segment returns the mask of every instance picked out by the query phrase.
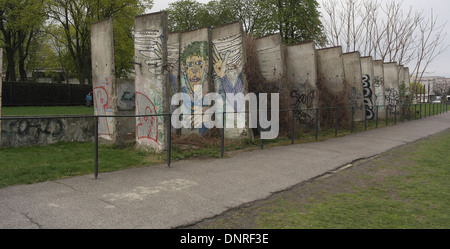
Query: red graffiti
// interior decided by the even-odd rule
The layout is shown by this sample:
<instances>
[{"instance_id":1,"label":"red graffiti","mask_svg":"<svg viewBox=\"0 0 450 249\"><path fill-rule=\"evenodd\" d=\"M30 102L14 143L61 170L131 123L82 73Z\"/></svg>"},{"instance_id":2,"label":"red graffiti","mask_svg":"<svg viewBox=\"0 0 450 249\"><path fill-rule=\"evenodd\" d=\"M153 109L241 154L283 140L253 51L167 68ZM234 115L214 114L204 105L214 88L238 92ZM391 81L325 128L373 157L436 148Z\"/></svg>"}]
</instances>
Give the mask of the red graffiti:
<instances>
[{"instance_id":1,"label":"red graffiti","mask_svg":"<svg viewBox=\"0 0 450 249\"><path fill-rule=\"evenodd\" d=\"M96 87L93 89L94 95L94 107L97 111L97 115L105 115L107 114L107 110L110 110L109 103L108 95L106 90L105 87L101 86L102 87ZM98 120L99 126L98 124L99 130L99 135L111 135L108 119L107 117L100 117Z\"/></svg>"},{"instance_id":2,"label":"red graffiti","mask_svg":"<svg viewBox=\"0 0 450 249\"><path fill-rule=\"evenodd\" d=\"M149 139L158 142L158 116L145 116L143 117L138 117L137 123L136 132L137 139ZM157 114L156 109L153 103L145 94L136 91L135 95L137 115L148 115Z\"/></svg>"}]
</instances>

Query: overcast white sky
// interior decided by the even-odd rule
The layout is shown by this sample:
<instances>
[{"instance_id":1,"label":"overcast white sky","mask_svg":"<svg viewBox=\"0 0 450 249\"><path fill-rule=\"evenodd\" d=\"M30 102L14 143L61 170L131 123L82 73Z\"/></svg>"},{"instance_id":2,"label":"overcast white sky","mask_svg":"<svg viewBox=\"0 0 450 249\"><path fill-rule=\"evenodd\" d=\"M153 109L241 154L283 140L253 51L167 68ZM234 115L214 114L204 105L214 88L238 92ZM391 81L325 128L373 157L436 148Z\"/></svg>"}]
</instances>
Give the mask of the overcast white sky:
<instances>
[{"instance_id":1,"label":"overcast white sky","mask_svg":"<svg viewBox=\"0 0 450 249\"><path fill-rule=\"evenodd\" d=\"M450 9L450 0L404 0L402 4L406 7L412 6L416 10L425 10L427 14L433 9L434 14L438 16L438 20L441 25L447 23L445 31L447 35L444 45L446 46L450 44L450 16L448 13ZM442 76L450 78L450 47L445 53L436 58L436 59L428 68L426 76ZM177 0L154 0L154 5L150 12L157 12L168 8L170 2L174 2ZM199 2L205 3L209 2L209 0L196 0ZM412 69L413 65L406 65ZM321 4L321 0L317 1Z\"/></svg>"}]
</instances>

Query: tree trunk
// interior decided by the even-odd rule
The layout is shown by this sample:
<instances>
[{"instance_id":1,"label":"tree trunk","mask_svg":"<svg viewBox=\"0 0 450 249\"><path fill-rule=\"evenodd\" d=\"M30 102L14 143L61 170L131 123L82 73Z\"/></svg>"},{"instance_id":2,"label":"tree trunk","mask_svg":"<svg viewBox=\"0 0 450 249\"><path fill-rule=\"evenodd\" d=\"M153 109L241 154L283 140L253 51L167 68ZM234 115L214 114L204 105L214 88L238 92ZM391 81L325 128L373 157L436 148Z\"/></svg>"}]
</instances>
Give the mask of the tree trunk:
<instances>
[{"instance_id":1,"label":"tree trunk","mask_svg":"<svg viewBox=\"0 0 450 249\"><path fill-rule=\"evenodd\" d=\"M10 48L6 48L7 67L6 78L7 81L13 82L17 81L17 77L15 64L14 55L14 50Z\"/></svg>"}]
</instances>

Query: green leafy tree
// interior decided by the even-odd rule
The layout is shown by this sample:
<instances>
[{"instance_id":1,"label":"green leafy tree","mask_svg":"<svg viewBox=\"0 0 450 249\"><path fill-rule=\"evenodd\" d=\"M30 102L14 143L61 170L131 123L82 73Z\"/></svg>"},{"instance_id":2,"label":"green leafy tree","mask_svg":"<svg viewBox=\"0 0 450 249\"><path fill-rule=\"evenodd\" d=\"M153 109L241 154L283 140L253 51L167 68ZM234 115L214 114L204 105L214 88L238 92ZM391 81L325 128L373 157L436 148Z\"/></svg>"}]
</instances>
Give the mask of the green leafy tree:
<instances>
[{"instance_id":1,"label":"green leafy tree","mask_svg":"<svg viewBox=\"0 0 450 249\"><path fill-rule=\"evenodd\" d=\"M196 1L190 0L180 0L170 4L168 9L166 10L168 14L169 32L180 31L185 31L197 29L202 28L203 23L206 18L205 15L207 12L203 4Z\"/></svg>"},{"instance_id":2,"label":"green leafy tree","mask_svg":"<svg viewBox=\"0 0 450 249\"><path fill-rule=\"evenodd\" d=\"M30 55L30 49L40 30L47 17L44 10L43 0L11 0L7 1L0 1L0 37L1 45L4 49L6 66L6 79L9 81L17 81L17 65L21 81L27 81L27 76L26 63Z\"/></svg>"},{"instance_id":3,"label":"green leafy tree","mask_svg":"<svg viewBox=\"0 0 450 249\"><path fill-rule=\"evenodd\" d=\"M92 83L91 53L90 46L90 31L92 23L109 18L113 18L114 22L114 26L116 77L124 77L132 68L131 62L134 52L132 31L134 24L134 16L144 13L146 8L150 8L153 4L153 0L53 0L47 2L47 9L53 21L60 25L64 32L65 43L73 61L77 77L81 84Z\"/></svg>"},{"instance_id":4,"label":"green leafy tree","mask_svg":"<svg viewBox=\"0 0 450 249\"><path fill-rule=\"evenodd\" d=\"M307 41L313 41L320 45L324 45L326 42L326 37L322 30L323 30L323 26L320 20L321 15L318 9L319 5L316 0L261 0L259 3L259 8L266 11L259 20L258 25L255 29L255 33L262 35L279 32L285 43L290 44Z\"/></svg>"},{"instance_id":5,"label":"green leafy tree","mask_svg":"<svg viewBox=\"0 0 450 249\"><path fill-rule=\"evenodd\" d=\"M314 41L320 45L326 44L326 35L322 32L323 28L320 18L319 5L316 0L216 0L210 1L206 4L202 4L192 0L179 0L169 5L167 11L169 15L169 31L185 31L192 30L204 27L211 27L218 26L237 21L241 21L245 32L257 36L261 36L273 33L280 33L285 43L289 44L306 41Z\"/></svg>"}]
</instances>

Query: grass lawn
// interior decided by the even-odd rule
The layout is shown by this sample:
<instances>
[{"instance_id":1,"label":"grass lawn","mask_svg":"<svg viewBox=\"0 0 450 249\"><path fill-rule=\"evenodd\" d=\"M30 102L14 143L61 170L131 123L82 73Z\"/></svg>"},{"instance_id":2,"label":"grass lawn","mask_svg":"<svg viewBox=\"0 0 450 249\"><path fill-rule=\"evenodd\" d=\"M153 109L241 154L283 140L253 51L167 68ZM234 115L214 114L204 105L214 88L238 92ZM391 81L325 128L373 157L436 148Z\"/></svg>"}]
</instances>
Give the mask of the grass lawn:
<instances>
[{"instance_id":1,"label":"grass lawn","mask_svg":"<svg viewBox=\"0 0 450 249\"><path fill-rule=\"evenodd\" d=\"M61 143L48 146L35 146L15 148L6 148L0 149L0 188L13 185L22 184L27 184L70 177L80 175L93 174L94 170L94 143ZM112 146L99 145L99 172L106 172L135 167L165 162L165 158L161 155L142 152L133 148L117 149Z\"/></svg>"},{"instance_id":2,"label":"grass lawn","mask_svg":"<svg viewBox=\"0 0 450 249\"><path fill-rule=\"evenodd\" d=\"M372 229L450 229L450 152L450 129L442 133L396 149L371 159L357 163L351 168L340 172L330 177L301 184L289 190L276 194L270 198L252 204L245 207L229 211L210 220L206 220L188 228L213 229Z\"/></svg>"},{"instance_id":3,"label":"grass lawn","mask_svg":"<svg viewBox=\"0 0 450 249\"><path fill-rule=\"evenodd\" d=\"M2 107L2 116L37 116L70 115L94 115L94 108L85 106L22 106L20 107Z\"/></svg>"}]
</instances>

